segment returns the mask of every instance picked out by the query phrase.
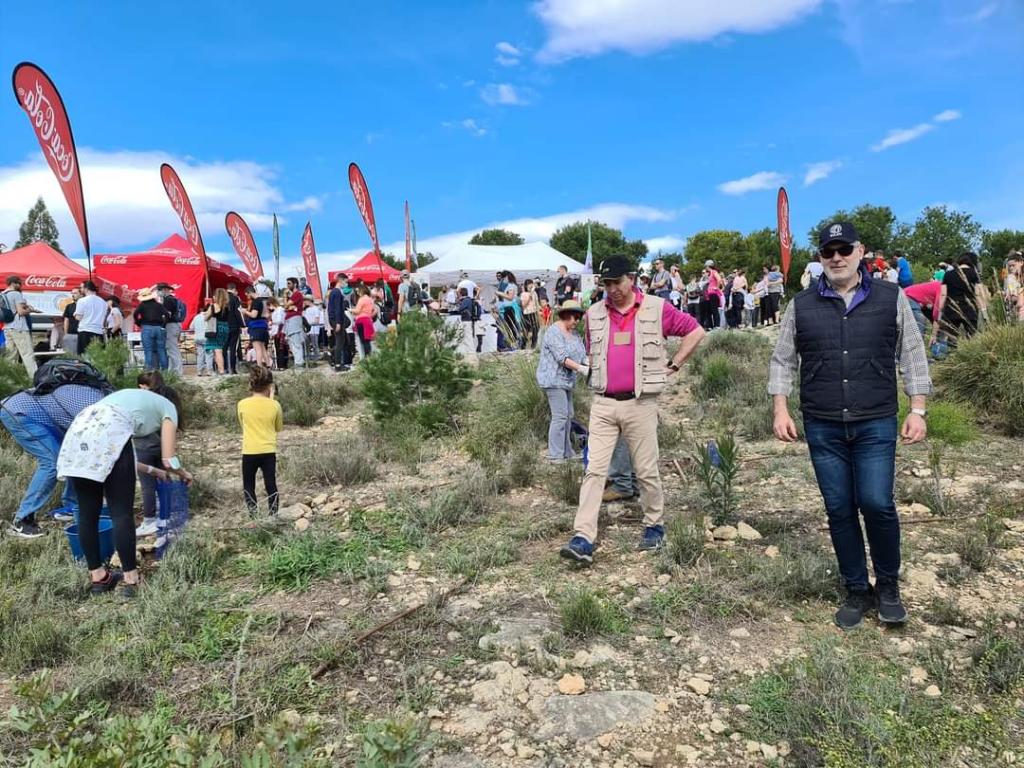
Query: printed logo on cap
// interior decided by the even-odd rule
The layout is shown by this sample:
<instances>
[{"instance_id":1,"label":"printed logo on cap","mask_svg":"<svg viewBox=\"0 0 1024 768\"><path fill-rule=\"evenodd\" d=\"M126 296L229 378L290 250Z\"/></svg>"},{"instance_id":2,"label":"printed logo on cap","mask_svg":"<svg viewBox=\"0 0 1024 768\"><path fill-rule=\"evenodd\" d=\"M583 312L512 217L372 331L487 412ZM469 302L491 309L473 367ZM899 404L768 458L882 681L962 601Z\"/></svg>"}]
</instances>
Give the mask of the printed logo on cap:
<instances>
[{"instance_id":1,"label":"printed logo on cap","mask_svg":"<svg viewBox=\"0 0 1024 768\"><path fill-rule=\"evenodd\" d=\"M841 224L834 224L830 229L829 233L830 237L841 237L843 229Z\"/></svg>"}]
</instances>

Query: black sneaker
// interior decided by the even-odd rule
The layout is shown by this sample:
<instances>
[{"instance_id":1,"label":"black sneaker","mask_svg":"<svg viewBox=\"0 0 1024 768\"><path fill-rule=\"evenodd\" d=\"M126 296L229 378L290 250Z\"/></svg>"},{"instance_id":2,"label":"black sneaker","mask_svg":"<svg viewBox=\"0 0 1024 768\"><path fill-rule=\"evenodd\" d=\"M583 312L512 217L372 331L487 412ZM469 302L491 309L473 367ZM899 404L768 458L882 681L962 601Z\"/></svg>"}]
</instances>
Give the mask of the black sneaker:
<instances>
[{"instance_id":1,"label":"black sneaker","mask_svg":"<svg viewBox=\"0 0 1024 768\"><path fill-rule=\"evenodd\" d=\"M13 522L10 527L10 533L15 536L27 539L32 539L41 537L45 534L35 521L34 516L30 516Z\"/></svg>"},{"instance_id":2,"label":"black sneaker","mask_svg":"<svg viewBox=\"0 0 1024 768\"><path fill-rule=\"evenodd\" d=\"M119 571L107 571L105 578L99 581L91 581L90 586L90 593L93 595L98 595L113 591L122 579L122 573Z\"/></svg>"},{"instance_id":3,"label":"black sneaker","mask_svg":"<svg viewBox=\"0 0 1024 768\"><path fill-rule=\"evenodd\" d=\"M866 591L858 590L848 590L846 600L836 613L834 620L836 625L844 630L852 630L859 626L863 621L865 614L875 609L877 605L875 593L870 588Z\"/></svg>"},{"instance_id":4,"label":"black sneaker","mask_svg":"<svg viewBox=\"0 0 1024 768\"><path fill-rule=\"evenodd\" d=\"M908 620L908 612L902 603L898 581L894 580L877 580L876 585L876 591L878 599L878 616L881 623L888 625L902 625Z\"/></svg>"}]
</instances>

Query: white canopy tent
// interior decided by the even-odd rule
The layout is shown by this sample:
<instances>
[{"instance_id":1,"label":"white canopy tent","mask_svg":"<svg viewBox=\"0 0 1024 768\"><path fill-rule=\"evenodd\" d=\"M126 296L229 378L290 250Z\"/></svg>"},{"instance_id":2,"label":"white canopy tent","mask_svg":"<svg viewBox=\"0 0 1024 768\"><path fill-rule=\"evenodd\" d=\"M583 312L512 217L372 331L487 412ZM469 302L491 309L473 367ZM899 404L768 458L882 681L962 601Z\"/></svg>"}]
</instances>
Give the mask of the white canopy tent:
<instances>
[{"instance_id":1,"label":"white canopy tent","mask_svg":"<svg viewBox=\"0 0 1024 768\"><path fill-rule=\"evenodd\" d=\"M422 282L426 282L433 288L455 284L466 277L481 287L481 299L487 304L493 296L496 285L496 271L512 271L520 287L526 279L531 278L544 284L552 300L558 265L566 266L570 274L580 275L585 265L570 258L543 242L534 242L514 246L494 246L459 244L442 255L438 260L427 265L414 275Z\"/></svg>"}]
</instances>

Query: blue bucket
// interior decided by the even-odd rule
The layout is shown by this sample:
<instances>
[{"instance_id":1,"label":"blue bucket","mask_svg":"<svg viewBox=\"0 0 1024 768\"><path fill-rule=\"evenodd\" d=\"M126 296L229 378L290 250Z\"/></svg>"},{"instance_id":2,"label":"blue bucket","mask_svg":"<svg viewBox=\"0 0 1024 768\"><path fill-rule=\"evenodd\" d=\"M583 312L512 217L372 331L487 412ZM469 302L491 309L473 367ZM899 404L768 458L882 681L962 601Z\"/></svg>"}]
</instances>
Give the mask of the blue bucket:
<instances>
[{"instance_id":1,"label":"blue bucket","mask_svg":"<svg viewBox=\"0 0 1024 768\"><path fill-rule=\"evenodd\" d=\"M114 554L115 550L113 531L113 523L111 519L106 517L101 517L98 524L100 555L102 561L106 561ZM74 558L80 561L84 560L84 554L81 548L77 525L72 523L65 528L65 533Z\"/></svg>"}]
</instances>

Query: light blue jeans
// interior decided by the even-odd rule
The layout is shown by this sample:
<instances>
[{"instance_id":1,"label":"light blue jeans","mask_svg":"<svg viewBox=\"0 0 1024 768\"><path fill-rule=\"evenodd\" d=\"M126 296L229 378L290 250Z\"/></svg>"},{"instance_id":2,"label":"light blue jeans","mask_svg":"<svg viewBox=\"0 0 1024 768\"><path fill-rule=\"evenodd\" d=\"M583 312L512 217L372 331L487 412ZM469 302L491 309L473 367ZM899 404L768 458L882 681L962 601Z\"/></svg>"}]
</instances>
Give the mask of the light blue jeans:
<instances>
[{"instance_id":1,"label":"light blue jeans","mask_svg":"<svg viewBox=\"0 0 1024 768\"><path fill-rule=\"evenodd\" d=\"M572 390L557 388L543 388L548 400L551 416L548 439L548 451L547 458L552 459L572 459L575 454L573 450L570 437L573 412Z\"/></svg>"},{"instance_id":2,"label":"light blue jeans","mask_svg":"<svg viewBox=\"0 0 1024 768\"><path fill-rule=\"evenodd\" d=\"M164 327L153 325L144 325L141 330L141 338L144 354L146 368L152 370L166 370L168 366L168 358L166 344L167 335Z\"/></svg>"},{"instance_id":3,"label":"light blue jeans","mask_svg":"<svg viewBox=\"0 0 1024 768\"><path fill-rule=\"evenodd\" d=\"M56 463L63 438L50 426L23 415L15 415L4 409L0 409L0 420L21 448L37 459L37 466L15 516L15 520L22 520L43 510L56 485L57 479ZM64 484L62 506L77 518L78 503L70 482Z\"/></svg>"}]
</instances>

